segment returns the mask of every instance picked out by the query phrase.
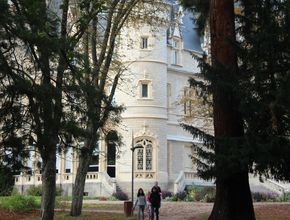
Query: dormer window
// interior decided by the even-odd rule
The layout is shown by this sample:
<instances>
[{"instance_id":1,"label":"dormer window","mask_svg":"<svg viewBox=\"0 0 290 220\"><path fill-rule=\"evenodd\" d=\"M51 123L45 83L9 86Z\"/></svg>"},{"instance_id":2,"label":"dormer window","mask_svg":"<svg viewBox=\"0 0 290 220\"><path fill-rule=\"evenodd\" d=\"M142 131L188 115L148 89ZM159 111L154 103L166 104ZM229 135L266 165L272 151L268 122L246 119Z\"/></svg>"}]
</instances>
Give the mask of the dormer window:
<instances>
[{"instance_id":1,"label":"dormer window","mask_svg":"<svg viewBox=\"0 0 290 220\"><path fill-rule=\"evenodd\" d=\"M148 49L148 37L146 36L142 36L141 39L141 49Z\"/></svg>"},{"instance_id":2,"label":"dormer window","mask_svg":"<svg viewBox=\"0 0 290 220\"><path fill-rule=\"evenodd\" d=\"M181 53L180 40L178 39L172 39L172 47L171 62L174 65L180 65L181 63Z\"/></svg>"},{"instance_id":3,"label":"dormer window","mask_svg":"<svg viewBox=\"0 0 290 220\"><path fill-rule=\"evenodd\" d=\"M177 40L173 40L172 45L172 46L174 49L178 49L178 44Z\"/></svg>"}]
</instances>

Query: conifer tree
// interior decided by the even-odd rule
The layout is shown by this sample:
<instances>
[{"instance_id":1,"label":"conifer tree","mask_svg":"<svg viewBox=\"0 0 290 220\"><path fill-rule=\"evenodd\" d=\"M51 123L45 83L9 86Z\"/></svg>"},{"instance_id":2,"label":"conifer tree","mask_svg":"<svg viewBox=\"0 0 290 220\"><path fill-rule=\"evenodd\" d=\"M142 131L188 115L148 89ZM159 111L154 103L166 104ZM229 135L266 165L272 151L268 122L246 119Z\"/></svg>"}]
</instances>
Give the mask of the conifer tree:
<instances>
[{"instance_id":1,"label":"conifer tree","mask_svg":"<svg viewBox=\"0 0 290 220\"><path fill-rule=\"evenodd\" d=\"M25 146L33 144L40 155L42 160L42 201L41 208L42 214L41 219L50 220L54 218L55 195L56 183L56 152L59 141L60 134L64 127L63 115L64 95L66 87L63 80L69 75L68 68L69 63L72 61L71 57L74 51L76 44L84 33L83 27L86 23L84 18L74 24L81 24L77 32L69 33L68 16L69 0L57 1L47 1L43 0L37 1L29 0L25 1L11 0L13 1L0 0L1 9L0 20L0 50L1 98L1 152L8 153L7 149L15 153L15 148L20 152L26 152ZM13 157L17 158L18 154L14 154ZM20 154L23 159L24 154ZM59 3L61 4L55 7Z\"/></svg>"},{"instance_id":2,"label":"conifer tree","mask_svg":"<svg viewBox=\"0 0 290 220\"><path fill-rule=\"evenodd\" d=\"M289 63L289 14L289 1L240 1L242 12L238 17L237 33L239 38L236 43L234 28L221 29L228 22L234 25L233 7L217 7L227 3L233 5L233 1L210 1L210 15L211 53L212 59L211 65L200 59L201 72L208 81L207 85L190 79L191 85L201 89L203 95L213 94L213 102L215 137L211 136L189 125L182 125L195 136L203 139L207 150L203 148L198 148L200 158L196 160L199 165L199 174L205 178L216 177L217 194L214 207L209 219L255 219L248 183L248 171L289 181L289 164L285 161L289 161L290 150L289 137ZM229 29L233 33L225 37L221 42L218 38L224 35ZM224 13L228 13L231 11L230 21L224 18ZM228 48L223 47L226 43ZM217 12L220 16L216 17ZM198 10L197 6L194 10Z\"/></svg>"},{"instance_id":3,"label":"conifer tree","mask_svg":"<svg viewBox=\"0 0 290 220\"><path fill-rule=\"evenodd\" d=\"M242 15L238 17L238 32L241 37L239 42L238 54L239 54L241 78L239 80L239 88L238 92L242 98L240 110L242 112L245 125L245 137L246 149L251 149L250 161L253 161L255 165L252 169L254 173L280 180L290 180L289 172L290 168L289 162L290 158L290 141L289 137L290 131L290 68L289 70L290 62L289 58L290 54L290 31L289 27L290 17L290 1L254 0L255 1L241 0Z\"/></svg>"}]
</instances>

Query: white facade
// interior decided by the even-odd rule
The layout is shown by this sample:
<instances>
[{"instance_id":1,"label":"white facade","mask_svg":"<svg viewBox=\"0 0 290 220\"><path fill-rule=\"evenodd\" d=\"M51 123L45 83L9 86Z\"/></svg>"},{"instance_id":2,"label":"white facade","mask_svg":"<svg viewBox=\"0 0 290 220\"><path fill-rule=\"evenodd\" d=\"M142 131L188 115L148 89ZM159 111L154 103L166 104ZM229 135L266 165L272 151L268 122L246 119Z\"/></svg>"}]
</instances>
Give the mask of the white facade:
<instances>
[{"instance_id":1,"label":"white facade","mask_svg":"<svg viewBox=\"0 0 290 220\"><path fill-rule=\"evenodd\" d=\"M131 156L132 134L135 147L142 140L144 141L149 140L152 145L152 151L146 152L146 143L143 149L135 149L135 182L136 188L142 187L146 190L150 189L155 181L158 181L162 188L172 191L174 190L174 184L181 172L187 172L194 173L196 170L190 158L193 152L191 148L192 136L180 127L180 123L184 116L184 107L181 101L184 94L185 87L188 87L188 78L199 72L196 61L192 58L191 51L187 50L183 46L183 37L179 32L177 25L174 32L168 37L168 26L151 27L144 23L138 29L134 28L127 28L122 32L123 36L121 43L121 48L125 55L123 61L129 64L126 82L121 85L116 95L116 100L118 104L122 104L127 108L122 115L122 124L119 130L123 138L124 146L119 147L121 151L120 157L117 161L117 172L116 179L119 186L125 191L126 186L130 186L132 161ZM147 41L147 48L144 48L144 37ZM150 159L146 160L146 153L151 157L152 167ZM125 42L130 39L130 46ZM143 161L143 167L139 164ZM143 151L143 159L141 155Z\"/></svg>"}]
</instances>

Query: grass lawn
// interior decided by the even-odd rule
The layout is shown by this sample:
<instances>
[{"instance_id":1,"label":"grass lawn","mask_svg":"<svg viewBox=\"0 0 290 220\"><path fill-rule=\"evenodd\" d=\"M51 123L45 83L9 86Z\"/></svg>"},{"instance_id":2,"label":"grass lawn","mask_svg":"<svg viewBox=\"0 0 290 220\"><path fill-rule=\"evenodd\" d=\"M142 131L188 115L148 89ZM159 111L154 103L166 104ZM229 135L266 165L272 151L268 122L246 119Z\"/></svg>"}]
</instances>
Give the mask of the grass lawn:
<instances>
[{"instance_id":1,"label":"grass lawn","mask_svg":"<svg viewBox=\"0 0 290 220\"><path fill-rule=\"evenodd\" d=\"M55 220L132 220L137 218L131 217L128 218L123 215L125 214L111 213L95 213L83 212L83 214L81 216L77 217L71 217L68 212L56 212L55 215ZM38 217L27 217L29 218L24 218L24 220L37 220L40 218Z\"/></svg>"},{"instance_id":2,"label":"grass lawn","mask_svg":"<svg viewBox=\"0 0 290 220\"><path fill-rule=\"evenodd\" d=\"M124 205L122 204L101 204L87 203L83 203L83 208L86 209L104 210L122 210L124 209ZM69 209L71 207L71 203L65 202L57 202L55 208L60 209Z\"/></svg>"}]
</instances>

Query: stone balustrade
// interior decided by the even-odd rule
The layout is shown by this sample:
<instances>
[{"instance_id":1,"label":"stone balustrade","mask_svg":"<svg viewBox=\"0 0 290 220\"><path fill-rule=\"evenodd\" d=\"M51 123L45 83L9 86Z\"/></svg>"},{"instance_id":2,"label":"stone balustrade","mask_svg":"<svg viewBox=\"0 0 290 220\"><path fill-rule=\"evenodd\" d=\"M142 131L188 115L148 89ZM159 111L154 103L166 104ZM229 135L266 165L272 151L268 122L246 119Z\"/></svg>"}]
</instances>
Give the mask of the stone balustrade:
<instances>
[{"instance_id":1,"label":"stone balustrade","mask_svg":"<svg viewBox=\"0 0 290 220\"><path fill-rule=\"evenodd\" d=\"M22 174L20 175L15 175L15 185L38 185L42 184L42 175L40 174L28 175L30 174ZM70 173L66 173L62 174L56 174L56 182L57 184L66 183L71 183L74 181L75 175L76 174ZM98 172L88 172L86 176L86 182L96 182L100 181Z\"/></svg>"}]
</instances>

